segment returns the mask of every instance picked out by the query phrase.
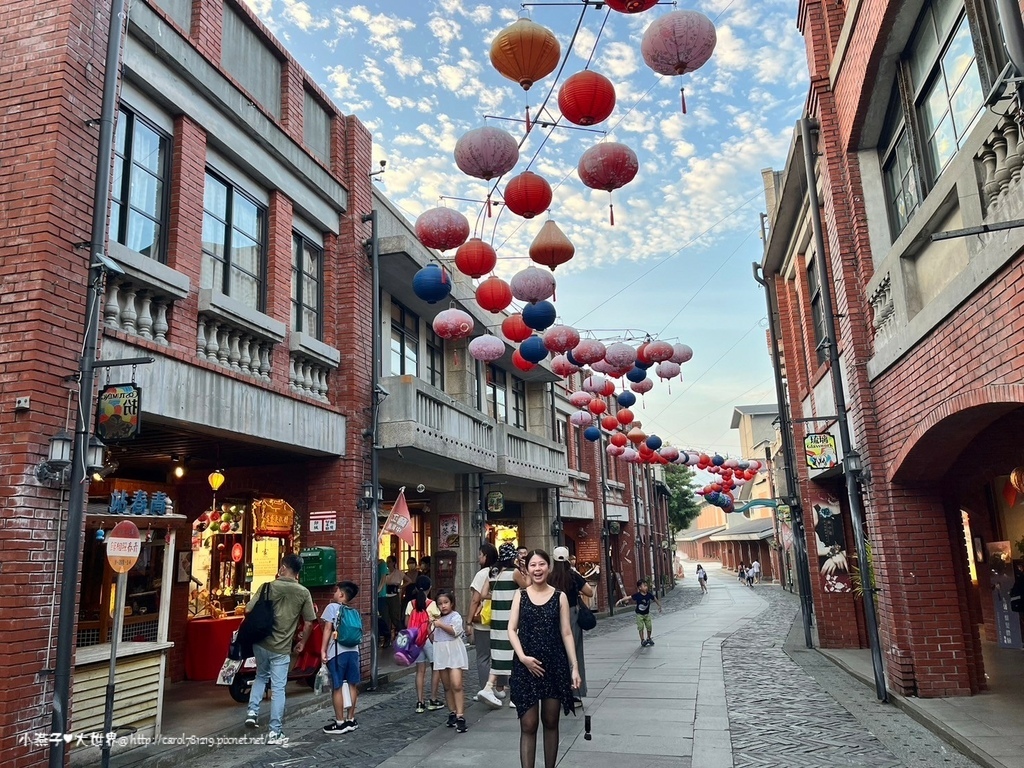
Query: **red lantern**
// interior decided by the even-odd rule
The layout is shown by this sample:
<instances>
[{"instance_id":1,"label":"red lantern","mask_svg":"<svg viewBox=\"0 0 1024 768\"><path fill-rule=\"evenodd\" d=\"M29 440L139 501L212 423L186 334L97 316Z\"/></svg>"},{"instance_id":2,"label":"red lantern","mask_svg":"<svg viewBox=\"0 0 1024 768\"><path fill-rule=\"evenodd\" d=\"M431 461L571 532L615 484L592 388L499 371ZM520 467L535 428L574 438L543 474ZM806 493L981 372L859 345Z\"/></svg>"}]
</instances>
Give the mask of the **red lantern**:
<instances>
[{"instance_id":1,"label":"red lantern","mask_svg":"<svg viewBox=\"0 0 1024 768\"><path fill-rule=\"evenodd\" d=\"M552 352L559 353L564 353L576 347L580 340L579 333L572 326L556 325L547 329L544 333L542 338L547 349Z\"/></svg>"},{"instance_id":2,"label":"red lantern","mask_svg":"<svg viewBox=\"0 0 1024 768\"><path fill-rule=\"evenodd\" d=\"M650 366L655 361L648 357L647 352L650 342L644 341L637 349L636 356L636 360Z\"/></svg>"},{"instance_id":3,"label":"red lantern","mask_svg":"<svg viewBox=\"0 0 1024 768\"><path fill-rule=\"evenodd\" d=\"M651 342L646 349L646 353L649 360L655 363L660 363L671 359L674 353L674 349L672 345L664 341L656 340Z\"/></svg>"},{"instance_id":4,"label":"red lantern","mask_svg":"<svg viewBox=\"0 0 1024 768\"><path fill-rule=\"evenodd\" d=\"M660 0L605 0L605 5L612 10L626 14L633 14L642 12L654 7Z\"/></svg>"},{"instance_id":5,"label":"red lantern","mask_svg":"<svg viewBox=\"0 0 1024 768\"><path fill-rule=\"evenodd\" d=\"M624 426L632 423L634 419L633 413L628 409L621 409L616 413L617 421Z\"/></svg>"},{"instance_id":6,"label":"red lantern","mask_svg":"<svg viewBox=\"0 0 1024 768\"><path fill-rule=\"evenodd\" d=\"M623 186L633 180L639 169L638 157L628 146L614 142L605 142L590 148L582 155L578 164L578 176L585 185L591 188L610 192ZM614 225L613 207L610 202L610 224Z\"/></svg>"},{"instance_id":7,"label":"red lantern","mask_svg":"<svg viewBox=\"0 0 1024 768\"><path fill-rule=\"evenodd\" d=\"M472 278L479 278L493 270L497 261L497 255L492 247L479 238L471 238L458 248L455 257L455 265L458 270Z\"/></svg>"},{"instance_id":8,"label":"red lantern","mask_svg":"<svg viewBox=\"0 0 1024 768\"><path fill-rule=\"evenodd\" d=\"M618 428L619 424L618 419L613 415L608 414L601 418L601 425L605 430L610 431Z\"/></svg>"},{"instance_id":9,"label":"red lantern","mask_svg":"<svg viewBox=\"0 0 1024 768\"><path fill-rule=\"evenodd\" d=\"M602 400L594 398L588 405L588 408L593 414L598 415L603 414L607 409L607 404Z\"/></svg>"},{"instance_id":10,"label":"red lantern","mask_svg":"<svg viewBox=\"0 0 1024 768\"><path fill-rule=\"evenodd\" d=\"M597 340L591 339L583 339L579 343L572 351L573 357L581 364L589 365L597 362L603 360L605 353L605 347L603 343Z\"/></svg>"},{"instance_id":11,"label":"red lantern","mask_svg":"<svg viewBox=\"0 0 1024 768\"><path fill-rule=\"evenodd\" d=\"M476 299L481 308L493 313L501 312L511 304L512 300L511 289L505 281L496 276L492 276L480 283L476 290Z\"/></svg>"},{"instance_id":12,"label":"red lantern","mask_svg":"<svg viewBox=\"0 0 1024 768\"><path fill-rule=\"evenodd\" d=\"M558 375L564 377L570 376L580 371L580 368L569 361L566 355L558 355L551 360L551 370Z\"/></svg>"},{"instance_id":13,"label":"red lantern","mask_svg":"<svg viewBox=\"0 0 1024 768\"><path fill-rule=\"evenodd\" d=\"M517 348L512 355L512 361L516 368L522 371L527 372L536 367L534 364L524 359Z\"/></svg>"},{"instance_id":14,"label":"red lantern","mask_svg":"<svg viewBox=\"0 0 1024 768\"><path fill-rule=\"evenodd\" d=\"M544 178L530 171L526 171L511 179L505 187L504 198L506 206L512 212L527 219L532 218L546 211L552 200L552 191L550 186Z\"/></svg>"},{"instance_id":15,"label":"red lantern","mask_svg":"<svg viewBox=\"0 0 1024 768\"><path fill-rule=\"evenodd\" d=\"M517 313L506 318L502 323L501 330L506 339L514 343L519 343L530 337L533 332L524 322L521 314Z\"/></svg>"},{"instance_id":16,"label":"red lantern","mask_svg":"<svg viewBox=\"0 0 1024 768\"><path fill-rule=\"evenodd\" d=\"M612 444L619 447L623 447L627 444L628 440L627 436L621 432L616 432L610 436L609 441Z\"/></svg>"},{"instance_id":17,"label":"red lantern","mask_svg":"<svg viewBox=\"0 0 1024 768\"><path fill-rule=\"evenodd\" d=\"M553 271L559 265L571 260L575 253L575 247L553 220L548 219L544 224L531 244L529 250L529 256L534 262L548 267Z\"/></svg>"},{"instance_id":18,"label":"red lantern","mask_svg":"<svg viewBox=\"0 0 1024 768\"><path fill-rule=\"evenodd\" d=\"M601 395L607 397L614 395L615 391L615 387L614 383L610 381L606 381L604 385L601 389L599 393Z\"/></svg>"},{"instance_id":19,"label":"red lantern","mask_svg":"<svg viewBox=\"0 0 1024 768\"><path fill-rule=\"evenodd\" d=\"M415 223L415 230L417 237L423 245L429 248L435 248L442 251L462 245L468 237L470 232L469 223L465 216L455 210L443 207L437 207L423 212L417 219Z\"/></svg>"},{"instance_id":20,"label":"red lantern","mask_svg":"<svg viewBox=\"0 0 1024 768\"><path fill-rule=\"evenodd\" d=\"M559 90L558 99L559 109L568 121L577 125L586 126L601 122L607 118L614 109L616 98L614 87L611 81L602 75L590 70L585 70L568 77Z\"/></svg>"}]
</instances>

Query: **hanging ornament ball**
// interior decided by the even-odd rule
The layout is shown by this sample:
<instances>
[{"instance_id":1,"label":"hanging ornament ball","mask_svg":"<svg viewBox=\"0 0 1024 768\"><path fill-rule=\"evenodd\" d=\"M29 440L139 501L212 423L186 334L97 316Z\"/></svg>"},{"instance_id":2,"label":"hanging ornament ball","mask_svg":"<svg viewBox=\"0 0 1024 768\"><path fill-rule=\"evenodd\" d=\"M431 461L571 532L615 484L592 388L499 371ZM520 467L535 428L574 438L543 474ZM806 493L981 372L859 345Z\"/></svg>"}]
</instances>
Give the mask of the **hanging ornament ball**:
<instances>
[{"instance_id":1,"label":"hanging ornament ball","mask_svg":"<svg viewBox=\"0 0 1024 768\"><path fill-rule=\"evenodd\" d=\"M428 303L433 304L446 298L450 295L452 286L451 279L446 270L436 264L428 264L422 268L414 275L412 283L414 293L421 299Z\"/></svg>"},{"instance_id":2,"label":"hanging ornament ball","mask_svg":"<svg viewBox=\"0 0 1024 768\"><path fill-rule=\"evenodd\" d=\"M566 355L562 354L554 357L551 362L551 368L553 372L562 377L567 377L575 374L579 372L580 368L572 363Z\"/></svg>"},{"instance_id":3,"label":"hanging ornament ball","mask_svg":"<svg viewBox=\"0 0 1024 768\"><path fill-rule=\"evenodd\" d=\"M636 396L632 392L624 391L617 396L617 403L624 408L628 408L634 405L637 400Z\"/></svg>"},{"instance_id":4,"label":"hanging ornament ball","mask_svg":"<svg viewBox=\"0 0 1024 768\"><path fill-rule=\"evenodd\" d=\"M590 376L585 379L582 386L584 391L594 394L600 394L608 382L603 376Z\"/></svg>"},{"instance_id":5,"label":"hanging ornament ball","mask_svg":"<svg viewBox=\"0 0 1024 768\"><path fill-rule=\"evenodd\" d=\"M710 59L717 41L715 26L707 16L696 11L676 9L654 20L644 33L641 43L641 53L646 64L656 73L669 76L686 74L699 68Z\"/></svg>"},{"instance_id":6,"label":"hanging ornament ball","mask_svg":"<svg viewBox=\"0 0 1024 768\"><path fill-rule=\"evenodd\" d=\"M513 276L510 284L513 295L517 300L534 303L551 298L555 291L555 279L551 273L533 266L520 271Z\"/></svg>"},{"instance_id":7,"label":"hanging ornament ball","mask_svg":"<svg viewBox=\"0 0 1024 768\"><path fill-rule=\"evenodd\" d=\"M473 332L474 322L471 316L464 311L454 308L450 308L439 313L434 319L432 325L433 330L441 339L456 340L467 338Z\"/></svg>"},{"instance_id":8,"label":"hanging ornament ball","mask_svg":"<svg viewBox=\"0 0 1024 768\"><path fill-rule=\"evenodd\" d=\"M460 246L466 241L470 233L469 223L464 215L453 209L442 207L436 207L423 212L417 219L415 223L415 230L417 237L424 246L437 249L443 251Z\"/></svg>"},{"instance_id":9,"label":"hanging ornament ball","mask_svg":"<svg viewBox=\"0 0 1024 768\"><path fill-rule=\"evenodd\" d=\"M661 438L656 435L651 435L647 437L645 443L648 448L655 451L661 448L663 442Z\"/></svg>"},{"instance_id":10,"label":"hanging ornament ball","mask_svg":"<svg viewBox=\"0 0 1024 768\"><path fill-rule=\"evenodd\" d=\"M628 442L628 438L624 433L620 432L614 432L609 438L610 443L616 446L620 447L624 447Z\"/></svg>"},{"instance_id":11,"label":"hanging ornament ball","mask_svg":"<svg viewBox=\"0 0 1024 768\"><path fill-rule=\"evenodd\" d=\"M471 238L458 248L455 258L455 266L461 272L473 278L479 278L493 270L497 262L497 256L495 250L480 238Z\"/></svg>"},{"instance_id":12,"label":"hanging ornament ball","mask_svg":"<svg viewBox=\"0 0 1024 768\"><path fill-rule=\"evenodd\" d=\"M517 313L506 318L502 321L501 330L506 339L514 343L522 342L532 334L532 331L524 322L521 314Z\"/></svg>"},{"instance_id":13,"label":"hanging ornament ball","mask_svg":"<svg viewBox=\"0 0 1024 768\"><path fill-rule=\"evenodd\" d=\"M631 424L634 420L634 414L628 408L623 408L616 413L616 417L620 424L624 426Z\"/></svg>"},{"instance_id":14,"label":"hanging ornament ball","mask_svg":"<svg viewBox=\"0 0 1024 768\"><path fill-rule=\"evenodd\" d=\"M607 347L604 358L608 363L616 368L620 368L632 364L636 358L636 350L631 346L622 342L615 342Z\"/></svg>"},{"instance_id":15,"label":"hanging ornament ball","mask_svg":"<svg viewBox=\"0 0 1024 768\"><path fill-rule=\"evenodd\" d=\"M649 379L646 378L638 382L635 382L630 385L631 390L640 394L643 394L649 391L653 388L653 382Z\"/></svg>"},{"instance_id":16,"label":"hanging ornament ball","mask_svg":"<svg viewBox=\"0 0 1024 768\"><path fill-rule=\"evenodd\" d=\"M504 354L506 349L505 344L502 340L492 335L484 335L476 338L469 342L468 347L469 354L476 360L484 362L493 362L501 358Z\"/></svg>"},{"instance_id":17,"label":"hanging ornament ball","mask_svg":"<svg viewBox=\"0 0 1024 768\"><path fill-rule=\"evenodd\" d=\"M607 405L602 399L594 398L588 405L588 409L594 414L599 416L607 411Z\"/></svg>"},{"instance_id":18,"label":"hanging ornament ball","mask_svg":"<svg viewBox=\"0 0 1024 768\"><path fill-rule=\"evenodd\" d=\"M610 431L617 429L619 427L619 423L617 419L614 415L609 414L601 417L601 425L605 430Z\"/></svg>"},{"instance_id":19,"label":"hanging ornament ball","mask_svg":"<svg viewBox=\"0 0 1024 768\"><path fill-rule=\"evenodd\" d=\"M579 161L577 170L580 179L585 186L598 190L611 191L622 187L632 181L640 168L636 154L626 145L615 142L602 142L585 151Z\"/></svg>"},{"instance_id":20,"label":"hanging ornament ball","mask_svg":"<svg viewBox=\"0 0 1024 768\"><path fill-rule=\"evenodd\" d=\"M542 331L548 328L554 323L556 316L556 311L554 306L548 301L540 301L534 304L530 304L526 305L521 313L525 324L530 328L537 331Z\"/></svg>"},{"instance_id":21,"label":"hanging ornament ball","mask_svg":"<svg viewBox=\"0 0 1024 768\"><path fill-rule=\"evenodd\" d=\"M519 160L518 142L511 134L504 130L493 126L484 126L465 133L457 142L454 149L454 158L459 169L470 176L486 180L499 177L513 169Z\"/></svg>"},{"instance_id":22,"label":"hanging ornament ball","mask_svg":"<svg viewBox=\"0 0 1024 768\"><path fill-rule=\"evenodd\" d=\"M550 351L557 353L567 353L578 345L580 341L579 333L574 327L563 325L554 325L546 330L543 335L544 343Z\"/></svg>"},{"instance_id":23,"label":"hanging ornament ball","mask_svg":"<svg viewBox=\"0 0 1024 768\"><path fill-rule=\"evenodd\" d=\"M593 417L591 413L583 410L579 410L570 415L570 423L576 426L583 426L581 427L589 426L593 421Z\"/></svg>"},{"instance_id":24,"label":"hanging ornament ball","mask_svg":"<svg viewBox=\"0 0 1024 768\"><path fill-rule=\"evenodd\" d=\"M558 265L563 264L572 259L575 253L575 247L553 220L549 219L544 224L532 242L529 249L529 257L535 262L549 268L553 271Z\"/></svg>"},{"instance_id":25,"label":"hanging ornament ball","mask_svg":"<svg viewBox=\"0 0 1024 768\"><path fill-rule=\"evenodd\" d=\"M106 536L106 532L102 528L95 530L95 540L98 542L104 542Z\"/></svg>"},{"instance_id":26,"label":"hanging ornament ball","mask_svg":"<svg viewBox=\"0 0 1024 768\"><path fill-rule=\"evenodd\" d=\"M526 373L536 367L535 364L530 362L523 358L518 348L512 353L512 361L516 368Z\"/></svg>"},{"instance_id":27,"label":"hanging ornament ball","mask_svg":"<svg viewBox=\"0 0 1024 768\"><path fill-rule=\"evenodd\" d=\"M603 343L594 339L581 339L577 345L573 348L572 353L575 360L580 364L589 365L597 362L603 360L605 353L605 347Z\"/></svg>"},{"instance_id":28,"label":"hanging ornament ball","mask_svg":"<svg viewBox=\"0 0 1024 768\"><path fill-rule=\"evenodd\" d=\"M580 409L586 407L594 397L590 392L584 391L576 391L569 395L569 401L573 406Z\"/></svg>"},{"instance_id":29,"label":"hanging ornament ball","mask_svg":"<svg viewBox=\"0 0 1024 768\"><path fill-rule=\"evenodd\" d=\"M548 182L542 177L530 171L526 171L509 180L504 190L504 199L506 207L514 213L527 219L531 219L548 209L552 200L552 190Z\"/></svg>"},{"instance_id":30,"label":"hanging ornament ball","mask_svg":"<svg viewBox=\"0 0 1024 768\"><path fill-rule=\"evenodd\" d=\"M532 363L538 363L547 357L548 351L544 344L543 339L539 336L533 335L522 342L519 349L520 353L525 360Z\"/></svg>"},{"instance_id":31,"label":"hanging ornament ball","mask_svg":"<svg viewBox=\"0 0 1024 768\"><path fill-rule=\"evenodd\" d=\"M589 126L603 121L609 117L614 109L616 98L614 86L608 78L592 70L585 70L568 77L560 88L558 95L558 105L563 116L571 123L583 126Z\"/></svg>"},{"instance_id":32,"label":"hanging ornament ball","mask_svg":"<svg viewBox=\"0 0 1024 768\"><path fill-rule=\"evenodd\" d=\"M612 10L625 14L633 14L642 12L654 7L660 0L605 0L605 5Z\"/></svg>"},{"instance_id":33,"label":"hanging ornament ball","mask_svg":"<svg viewBox=\"0 0 1024 768\"><path fill-rule=\"evenodd\" d=\"M626 375L627 379L632 382L641 382L647 378L647 372L643 368L633 367Z\"/></svg>"},{"instance_id":34,"label":"hanging ornament ball","mask_svg":"<svg viewBox=\"0 0 1024 768\"><path fill-rule=\"evenodd\" d=\"M622 446L615 444L610 444L606 447L606 451L609 456L615 457L619 457L624 453L626 449ZM623 434L622 438L625 440L625 436Z\"/></svg>"},{"instance_id":35,"label":"hanging ornament ball","mask_svg":"<svg viewBox=\"0 0 1024 768\"><path fill-rule=\"evenodd\" d=\"M669 379L678 376L681 372L681 368L679 364L669 361L659 363L656 367L656 372L660 379Z\"/></svg>"},{"instance_id":36,"label":"hanging ornament ball","mask_svg":"<svg viewBox=\"0 0 1024 768\"><path fill-rule=\"evenodd\" d=\"M664 341L656 340L649 343L646 350L646 357L654 363L658 363L670 360L674 353L674 349L672 345Z\"/></svg>"},{"instance_id":37,"label":"hanging ornament ball","mask_svg":"<svg viewBox=\"0 0 1024 768\"><path fill-rule=\"evenodd\" d=\"M717 467L721 467L725 461L724 457L716 454L711 458L711 463Z\"/></svg>"},{"instance_id":38,"label":"hanging ornament ball","mask_svg":"<svg viewBox=\"0 0 1024 768\"><path fill-rule=\"evenodd\" d=\"M490 52L491 65L503 76L517 83L525 90L529 90L534 83L552 73L559 63L561 56L560 46L554 34L546 28L526 18L519 18L518 20L498 33L492 42Z\"/></svg>"},{"instance_id":39,"label":"hanging ornament ball","mask_svg":"<svg viewBox=\"0 0 1024 768\"><path fill-rule=\"evenodd\" d=\"M669 462L675 462L680 458L680 454L679 450L671 446L665 446L660 449L659 454L662 458ZM648 445L650 445L650 438L648 441Z\"/></svg>"},{"instance_id":40,"label":"hanging ornament ball","mask_svg":"<svg viewBox=\"0 0 1024 768\"><path fill-rule=\"evenodd\" d=\"M511 304L513 297L509 285L502 279L496 276L491 276L479 284L475 294L479 306L488 312L495 313L501 312Z\"/></svg>"},{"instance_id":41,"label":"hanging ornament ball","mask_svg":"<svg viewBox=\"0 0 1024 768\"><path fill-rule=\"evenodd\" d=\"M601 435L600 429L593 425L586 428L583 434L585 438L589 441L594 442L600 439Z\"/></svg>"},{"instance_id":42,"label":"hanging ornament ball","mask_svg":"<svg viewBox=\"0 0 1024 768\"><path fill-rule=\"evenodd\" d=\"M687 345L681 343L673 345L673 354L669 361L679 364L687 363L693 357L693 350Z\"/></svg>"}]
</instances>

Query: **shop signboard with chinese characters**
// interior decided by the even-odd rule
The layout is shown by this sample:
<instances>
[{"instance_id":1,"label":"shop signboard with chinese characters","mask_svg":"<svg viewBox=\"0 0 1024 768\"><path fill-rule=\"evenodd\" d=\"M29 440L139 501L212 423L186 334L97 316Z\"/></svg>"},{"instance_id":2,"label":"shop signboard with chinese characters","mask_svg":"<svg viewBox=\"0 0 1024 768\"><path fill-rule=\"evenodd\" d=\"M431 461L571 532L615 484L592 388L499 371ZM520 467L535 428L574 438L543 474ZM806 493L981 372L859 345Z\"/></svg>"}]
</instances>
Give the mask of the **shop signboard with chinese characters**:
<instances>
[{"instance_id":1,"label":"shop signboard with chinese characters","mask_svg":"<svg viewBox=\"0 0 1024 768\"><path fill-rule=\"evenodd\" d=\"M813 433L806 436L804 440L805 458L808 468L812 470L824 471L838 466L838 460L835 437L828 433Z\"/></svg>"},{"instance_id":2,"label":"shop signboard with chinese characters","mask_svg":"<svg viewBox=\"0 0 1024 768\"><path fill-rule=\"evenodd\" d=\"M337 530L337 515L336 511L313 511L309 513L309 530L311 533L324 532L333 532Z\"/></svg>"},{"instance_id":3,"label":"shop signboard with chinese characters","mask_svg":"<svg viewBox=\"0 0 1024 768\"><path fill-rule=\"evenodd\" d=\"M840 504L837 498L824 489L820 488L811 491L814 528L817 549L819 573L824 592L843 593L852 591L852 587L846 550L844 525Z\"/></svg>"},{"instance_id":4,"label":"shop signboard with chinese characters","mask_svg":"<svg viewBox=\"0 0 1024 768\"><path fill-rule=\"evenodd\" d=\"M486 508L488 513L497 514L504 511L504 497L501 491L492 491L487 494L486 499Z\"/></svg>"},{"instance_id":5,"label":"shop signboard with chinese characters","mask_svg":"<svg viewBox=\"0 0 1024 768\"><path fill-rule=\"evenodd\" d=\"M459 548L460 531L460 519L458 514L439 515L439 549L455 549Z\"/></svg>"},{"instance_id":6,"label":"shop signboard with chinese characters","mask_svg":"<svg viewBox=\"0 0 1024 768\"><path fill-rule=\"evenodd\" d=\"M105 444L113 444L133 440L139 435L141 428L141 388L133 383L124 383L104 386L99 392L97 405L94 431L97 438Z\"/></svg>"}]
</instances>

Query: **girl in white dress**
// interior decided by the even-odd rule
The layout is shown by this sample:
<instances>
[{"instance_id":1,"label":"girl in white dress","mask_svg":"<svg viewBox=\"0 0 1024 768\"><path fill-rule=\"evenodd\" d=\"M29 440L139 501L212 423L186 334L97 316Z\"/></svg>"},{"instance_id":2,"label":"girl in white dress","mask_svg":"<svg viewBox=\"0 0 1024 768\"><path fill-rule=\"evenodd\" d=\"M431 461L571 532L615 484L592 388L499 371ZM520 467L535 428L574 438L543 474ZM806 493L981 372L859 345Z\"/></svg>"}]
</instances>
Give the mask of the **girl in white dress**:
<instances>
[{"instance_id":1,"label":"girl in white dress","mask_svg":"<svg viewBox=\"0 0 1024 768\"><path fill-rule=\"evenodd\" d=\"M456 728L458 733L465 733L467 729L464 710L463 671L468 669L468 655L463 641L464 631L463 619L455 609L455 598L452 590L442 590L437 597L436 602L440 612L440 616L431 620L430 626L434 656L434 670L440 672L449 710L447 726Z\"/></svg>"}]
</instances>

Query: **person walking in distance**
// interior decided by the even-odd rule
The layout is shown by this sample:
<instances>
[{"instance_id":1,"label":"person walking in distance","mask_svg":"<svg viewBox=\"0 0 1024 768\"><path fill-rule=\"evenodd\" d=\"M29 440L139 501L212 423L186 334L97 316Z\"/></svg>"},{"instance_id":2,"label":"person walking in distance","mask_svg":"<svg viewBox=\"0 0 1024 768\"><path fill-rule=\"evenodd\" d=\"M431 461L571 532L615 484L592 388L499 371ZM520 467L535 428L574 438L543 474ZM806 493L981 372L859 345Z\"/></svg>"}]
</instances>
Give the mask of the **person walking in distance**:
<instances>
[{"instance_id":1,"label":"person walking in distance","mask_svg":"<svg viewBox=\"0 0 1024 768\"><path fill-rule=\"evenodd\" d=\"M662 607L656 595L650 592L648 583L642 579L637 581L637 592L618 601L617 605L624 605L630 602L635 602L636 622L641 642L641 647L653 646L655 643L652 636L652 622L650 614L650 602L654 602L658 605L659 613L663 612ZM647 638L643 637L646 628Z\"/></svg>"},{"instance_id":2,"label":"person walking in distance","mask_svg":"<svg viewBox=\"0 0 1024 768\"><path fill-rule=\"evenodd\" d=\"M754 579L759 585L761 581L761 566L758 560L755 559L751 564L750 569L752 571Z\"/></svg>"},{"instance_id":3,"label":"person walking in distance","mask_svg":"<svg viewBox=\"0 0 1024 768\"><path fill-rule=\"evenodd\" d=\"M468 668L468 655L463 641L464 627L462 616L455 610L455 599L453 591L448 589L439 591L436 603L440 611L440 616L430 622L432 640L434 651L434 670L439 671L444 688L449 712L447 726L456 728L458 733L465 733L467 728L464 712L463 674Z\"/></svg>"},{"instance_id":4,"label":"person walking in distance","mask_svg":"<svg viewBox=\"0 0 1024 768\"><path fill-rule=\"evenodd\" d=\"M491 665L490 642L490 626L491 614L490 599L492 579L492 570L497 563L498 555L496 547L485 541L479 548L478 561L479 569L473 578L470 587L472 596L468 613L468 632L476 651L476 661L479 689L486 689Z\"/></svg>"},{"instance_id":5,"label":"person walking in distance","mask_svg":"<svg viewBox=\"0 0 1024 768\"><path fill-rule=\"evenodd\" d=\"M301 654L317 619L309 590L297 582L304 562L298 555L290 554L283 558L275 581L269 585L269 598L274 608L274 629L270 636L253 647L257 665L257 673L252 685L245 723L246 727L257 728L259 711L268 683L271 688L271 696L268 744L282 744L288 742L282 731L286 700L286 684L292 653ZM300 617L305 623L300 639L292 648ZM246 607L246 613L251 612L260 596L255 593Z\"/></svg>"},{"instance_id":6,"label":"person walking in distance","mask_svg":"<svg viewBox=\"0 0 1024 768\"><path fill-rule=\"evenodd\" d=\"M575 693L576 703L582 703L582 697L587 696L587 688L583 647L583 630L577 622L580 601L593 596L594 590L579 573L571 567L569 552L566 547L556 547L553 551L554 560L548 582L566 595L570 610L570 625L572 630L578 671L582 683Z\"/></svg>"},{"instance_id":7,"label":"person walking in distance","mask_svg":"<svg viewBox=\"0 0 1024 768\"><path fill-rule=\"evenodd\" d=\"M511 699L516 707L520 723L520 768L535 768L538 726L543 723L543 732L544 768L554 768L557 761L560 711L576 713L572 690L581 686L571 627L568 600L564 593L547 582L552 566L550 555L536 548L527 554L526 562L530 585L514 593L508 632L515 656L510 684Z\"/></svg>"},{"instance_id":8,"label":"person walking in distance","mask_svg":"<svg viewBox=\"0 0 1024 768\"><path fill-rule=\"evenodd\" d=\"M742 560L739 564L738 575L738 580L741 584L745 584L746 580L746 568Z\"/></svg>"},{"instance_id":9,"label":"person walking in distance","mask_svg":"<svg viewBox=\"0 0 1024 768\"><path fill-rule=\"evenodd\" d=\"M702 594L707 594L707 573L701 564L698 564L696 570L696 574Z\"/></svg>"},{"instance_id":10,"label":"person walking in distance","mask_svg":"<svg viewBox=\"0 0 1024 768\"><path fill-rule=\"evenodd\" d=\"M491 628L490 637L491 667L486 686L476 694L480 701L493 708L500 708L505 695L502 689L512 671L513 651L508 635L508 626L513 598L519 588L525 588L528 582L526 576L516 568L515 562L517 555L515 546L507 541L498 550L498 572L491 586Z\"/></svg>"}]
</instances>

